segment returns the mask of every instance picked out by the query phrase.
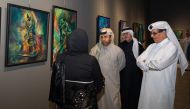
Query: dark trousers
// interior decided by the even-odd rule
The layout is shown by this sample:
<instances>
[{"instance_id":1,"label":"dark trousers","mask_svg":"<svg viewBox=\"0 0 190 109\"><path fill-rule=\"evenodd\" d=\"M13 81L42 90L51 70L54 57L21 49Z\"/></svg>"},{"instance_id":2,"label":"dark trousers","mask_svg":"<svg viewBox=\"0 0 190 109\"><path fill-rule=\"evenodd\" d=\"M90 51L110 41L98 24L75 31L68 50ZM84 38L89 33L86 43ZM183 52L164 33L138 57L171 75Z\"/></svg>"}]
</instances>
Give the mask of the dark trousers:
<instances>
[{"instance_id":1,"label":"dark trousers","mask_svg":"<svg viewBox=\"0 0 190 109\"><path fill-rule=\"evenodd\" d=\"M140 93L142 79L142 75L140 71L140 73L134 72L128 72L124 71L126 72L121 72L120 75L120 85L121 101L121 109L136 109L138 108L138 104Z\"/></svg>"}]
</instances>

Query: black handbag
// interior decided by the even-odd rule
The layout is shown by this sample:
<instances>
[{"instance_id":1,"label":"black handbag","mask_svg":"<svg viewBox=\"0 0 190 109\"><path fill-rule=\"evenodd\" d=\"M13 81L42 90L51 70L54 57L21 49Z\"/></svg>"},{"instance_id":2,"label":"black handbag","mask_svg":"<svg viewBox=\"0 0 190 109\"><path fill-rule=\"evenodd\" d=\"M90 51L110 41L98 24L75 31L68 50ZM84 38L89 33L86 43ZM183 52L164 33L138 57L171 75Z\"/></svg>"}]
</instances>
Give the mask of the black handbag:
<instances>
[{"instance_id":1,"label":"black handbag","mask_svg":"<svg viewBox=\"0 0 190 109\"><path fill-rule=\"evenodd\" d=\"M65 93L65 98L66 96L65 100L64 109L97 109L97 105L96 92L94 87L94 83L92 82L87 83L75 82L70 82L66 81L65 88L66 88Z\"/></svg>"},{"instance_id":2,"label":"black handbag","mask_svg":"<svg viewBox=\"0 0 190 109\"><path fill-rule=\"evenodd\" d=\"M66 55L64 54L59 56L58 57L55 63L53 64L52 69L51 81L50 85L49 100L50 101L51 101L57 104L58 106L63 107L65 100L65 64L63 63Z\"/></svg>"}]
</instances>

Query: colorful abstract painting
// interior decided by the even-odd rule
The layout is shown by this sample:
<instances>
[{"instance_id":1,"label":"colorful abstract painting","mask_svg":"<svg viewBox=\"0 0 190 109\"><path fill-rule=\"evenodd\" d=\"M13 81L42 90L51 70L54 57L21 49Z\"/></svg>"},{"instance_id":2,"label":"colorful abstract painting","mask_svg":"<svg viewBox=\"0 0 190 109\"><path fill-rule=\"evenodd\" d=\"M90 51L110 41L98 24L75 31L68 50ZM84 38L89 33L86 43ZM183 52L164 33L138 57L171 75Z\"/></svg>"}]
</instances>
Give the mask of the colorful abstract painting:
<instances>
[{"instance_id":1,"label":"colorful abstract painting","mask_svg":"<svg viewBox=\"0 0 190 109\"><path fill-rule=\"evenodd\" d=\"M47 59L47 47L49 28L49 13L44 11L39 10L21 6L10 4L8 4L7 12L8 12L7 26L7 31L6 48L6 52L5 57L6 55L5 65L7 66L11 66L30 63L46 61Z\"/></svg>"},{"instance_id":2,"label":"colorful abstract painting","mask_svg":"<svg viewBox=\"0 0 190 109\"><path fill-rule=\"evenodd\" d=\"M183 30L174 30L174 32L178 40L182 39L183 37Z\"/></svg>"},{"instance_id":3,"label":"colorful abstract painting","mask_svg":"<svg viewBox=\"0 0 190 109\"><path fill-rule=\"evenodd\" d=\"M71 35L72 31L77 28L77 11L72 10L68 9L55 6L53 8L53 19L52 24L53 22L52 27L53 25L52 30L52 58L51 63L55 62L56 58L59 54L61 54L65 51L66 47L66 42L67 38Z\"/></svg>"},{"instance_id":4,"label":"colorful abstract painting","mask_svg":"<svg viewBox=\"0 0 190 109\"><path fill-rule=\"evenodd\" d=\"M138 39L140 42L144 42L144 25L143 24L139 24L139 30L138 35Z\"/></svg>"},{"instance_id":5,"label":"colorful abstract painting","mask_svg":"<svg viewBox=\"0 0 190 109\"><path fill-rule=\"evenodd\" d=\"M110 18L102 16L98 16L97 19L97 37L96 42L99 42L99 34L101 29L104 28L110 28Z\"/></svg>"},{"instance_id":6,"label":"colorful abstract painting","mask_svg":"<svg viewBox=\"0 0 190 109\"><path fill-rule=\"evenodd\" d=\"M121 35L122 29L125 27L127 27L127 22L122 20L120 20L119 23L119 33L118 31L119 34L118 39L118 43L121 43L122 42Z\"/></svg>"},{"instance_id":7,"label":"colorful abstract painting","mask_svg":"<svg viewBox=\"0 0 190 109\"><path fill-rule=\"evenodd\" d=\"M134 37L136 37L137 38L139 42L143 43L144 39L144 25L142 24L137 23L133 23L132 27L133 25Z\"/></svg>"}]
</instances>

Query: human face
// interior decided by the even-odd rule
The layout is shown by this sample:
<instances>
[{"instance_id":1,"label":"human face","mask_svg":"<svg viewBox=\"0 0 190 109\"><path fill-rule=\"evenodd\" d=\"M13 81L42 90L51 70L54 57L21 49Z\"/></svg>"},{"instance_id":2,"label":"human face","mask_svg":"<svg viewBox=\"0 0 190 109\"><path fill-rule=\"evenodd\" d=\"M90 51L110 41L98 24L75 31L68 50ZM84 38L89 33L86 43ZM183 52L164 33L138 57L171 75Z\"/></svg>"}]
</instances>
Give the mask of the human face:
<instances>
[{"instance_id":1,"label":"human face","mask_svg":"<svg viewBox=\"0 0 190 109\"><path fill-rule=\"evenodd\" d=\"M132 40L132 36L128 31L127 33L123 33L123 40L129 42Z\"/></svg>"},{"instance_id":2,"label":"human face","mask_svg":"<svg viewBox=\"0 0 190 109\"><path fill-rule=\"evenodd\" d=\"M111 36L109 35L102 35L101 37L101 41L104 46L108 46L111 42Z\"/></svg>"},{"instance_id":3,"label":"human face","mask_svg":"<svg viewBox=\"0 0 190 109\"><path fill-rule=\"evenodd\" d=\"M160 42L166 38L167 38L166 32L165 31L161 31L158 29L153 29L151 32L151 36L153 39L155 43L159 43Z\"/></svg>"}]
</instances>

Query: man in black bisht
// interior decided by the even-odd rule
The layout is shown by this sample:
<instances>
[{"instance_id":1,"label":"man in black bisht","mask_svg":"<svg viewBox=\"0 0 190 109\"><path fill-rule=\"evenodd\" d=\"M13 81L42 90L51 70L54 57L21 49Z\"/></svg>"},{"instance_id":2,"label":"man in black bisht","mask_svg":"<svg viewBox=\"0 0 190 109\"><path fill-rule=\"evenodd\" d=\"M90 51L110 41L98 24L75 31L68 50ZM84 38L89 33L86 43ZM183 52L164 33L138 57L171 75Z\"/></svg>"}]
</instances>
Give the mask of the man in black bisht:
<instances>
[{"instance_id":1,"label":"man in black bisht","mask_svg":"<svg viewBox=\"0 0 190 109\"><path fill-rule=\"evenodd\" d=\"M143 75L141 70L140 70L136 64L136 59L144 50L143 46L138 42L136 38L133 37L134 33L132 29L133 28L126 27L122 29L121 39L122 41L119 45L120 48L124 51L126 60L126 66L120 73L120 83L121 101L122 109L137 109L141 86L142 76Z\"/></svg>"}]
</instances>

